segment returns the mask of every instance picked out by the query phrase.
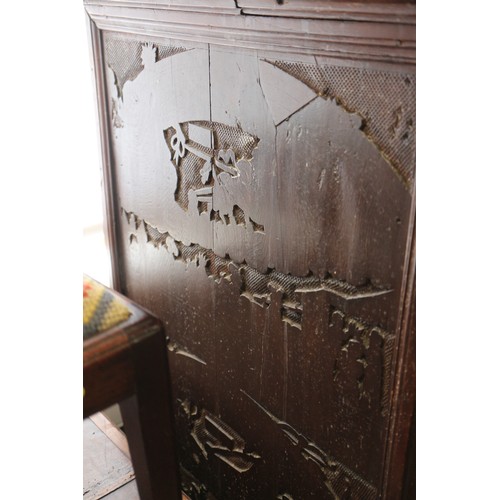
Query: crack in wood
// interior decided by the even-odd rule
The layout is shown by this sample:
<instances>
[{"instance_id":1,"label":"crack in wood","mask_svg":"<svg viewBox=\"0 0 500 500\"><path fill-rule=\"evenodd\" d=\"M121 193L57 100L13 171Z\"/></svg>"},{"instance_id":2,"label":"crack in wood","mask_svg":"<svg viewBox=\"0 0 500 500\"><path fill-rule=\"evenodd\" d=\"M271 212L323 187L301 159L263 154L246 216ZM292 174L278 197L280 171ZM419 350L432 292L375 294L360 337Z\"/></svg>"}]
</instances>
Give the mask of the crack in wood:
<instances>
[{"instance_id":1,"label":"crack in wood","mask_svg":"<svg viewBox=\"0 0 500 500\"><path fill-rule=\"evenodd\" d=\"M189 205L189 192L193 191L199 201L208 202L211 209L213 192L221 182L224 175L234 178L239 177L241 167L248 164L253 158L253 152L259 143L260 139L244 131L240 128L217 122L199 120L179 123L171 126L163 131L164 137L170 156L171 162L175 168L177 176L177 184L174 196L176 201L183 210L188 211Z\"/></svg>"},{"instance_id":2,"label":"crack in wood","mask_svg":"<svg viewBox=\"0 0 500 500\"><path fill-rule=\"evenodd\" d=\"M362 120L361 130L388 163L407 189L413 181L415 165L415 122L416 118L415 97L415 79L414 75L345 67L273 60L262 60L300 81L324 99L334 99L346 112L358 115Z\"/></svg>"}]
</instances>

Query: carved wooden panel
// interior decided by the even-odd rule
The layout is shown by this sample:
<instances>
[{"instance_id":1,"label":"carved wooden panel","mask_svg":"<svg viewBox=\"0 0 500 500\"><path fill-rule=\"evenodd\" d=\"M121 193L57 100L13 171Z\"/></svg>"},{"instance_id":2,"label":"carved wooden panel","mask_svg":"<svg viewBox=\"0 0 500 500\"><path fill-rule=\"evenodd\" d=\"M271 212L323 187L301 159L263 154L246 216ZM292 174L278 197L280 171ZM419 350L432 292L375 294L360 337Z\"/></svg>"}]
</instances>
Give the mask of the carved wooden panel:
<instances>
[{"instance_id":1,"label":"carved wooden panel","mask_svg":"<svg viewBox=\"0 0 500 500\"><path fill-rule=\"evenodd\" d=\"M264 15L253 16L222 2L214 33L207 36L195 21L204 11L201 1L183 13L198 37L175 37L162 11L148 23L132 20L151 13L88 1L87 7L98 28L93 28L102 88L100 92L108 194L112 214L116 280L127 295L163 318L168 333L179 448L185 490L194 498L356 499L397 498L403 471L393 464L406 445L393 445L394 418L402 412L396 388L401 364L400 347L407 333L402 327L411 266L415 164L415 76L407 41L384 51L373 48L350 58L335 57L337 40L350 34L335 32L336 21L312 20L310 36L295 27L293 17L305 17L305 2L292 2L293 16L276 24ZM280 51L273 32L273 25L295 39L294 46ZM351 26L351 38L367 36L366 22ZM218 38L231 24L248 30ZM368 18L390 14L378 8L368 11ZM182 9L164 5L164 10L177 17ZM397 19L385 29L388 40L398 23ZM320 33L324 33L323 50L314 48ZM343 4L334 2L331 18ZM266 47L258 35L267 32ZM256 2L240 2L253 10ZM405 24L412 17L406 5Z\"/></svg>"}]
</instances>

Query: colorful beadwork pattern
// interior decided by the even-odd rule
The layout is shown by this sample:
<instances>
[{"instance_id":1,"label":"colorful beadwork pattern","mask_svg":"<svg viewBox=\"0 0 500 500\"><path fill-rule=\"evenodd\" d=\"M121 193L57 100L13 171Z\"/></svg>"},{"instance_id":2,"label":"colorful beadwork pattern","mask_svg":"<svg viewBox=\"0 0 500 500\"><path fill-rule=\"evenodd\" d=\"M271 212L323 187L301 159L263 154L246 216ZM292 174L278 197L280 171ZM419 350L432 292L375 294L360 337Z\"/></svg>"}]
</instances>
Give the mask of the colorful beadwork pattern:
<instances>
[{"instance_id":1,"label":"colorful beadwork pattern","mask_svg":"<svg viewBox=\"0 0 500 500\"><path fill-rule=\"evenodd\" d=\"M102 285L88 277L84 275L83 280L83 338L86 339L94 334L108 329L124 321L130 316L131 312L122 301L109 291Z\"/></svg>"}]
</instances>

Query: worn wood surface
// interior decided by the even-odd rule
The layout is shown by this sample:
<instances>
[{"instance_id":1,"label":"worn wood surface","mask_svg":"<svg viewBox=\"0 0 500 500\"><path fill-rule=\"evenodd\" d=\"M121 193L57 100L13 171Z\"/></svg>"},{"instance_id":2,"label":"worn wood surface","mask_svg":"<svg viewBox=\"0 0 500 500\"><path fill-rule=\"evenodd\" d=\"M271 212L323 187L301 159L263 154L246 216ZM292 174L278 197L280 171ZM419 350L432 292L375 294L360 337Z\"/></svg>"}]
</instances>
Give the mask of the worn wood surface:
<instances>
[{"instance_id":1,"label":"worn wood surface","mask_svg":"<svg viewBox=\"0 0 500 500\"><path fill-rule=\"evenodd\" d=\"M97 500L107 495L117 489L133 480L135 476L130 460L109 437L106 433L102 431L90 418L83 421L83 498L91 500ZM126 441L123 435L121 440Z\"/></svg>"},{"instance_id":2,"label":"worn wood surface","mask_svg":"<svg viewBox=\"0 0 500 500\"><path fill-rule=\"evenodd\" d=\"M162 2L157 10L148 10L146 3L117 5L86 1L93 23L103 89L100 95L102 123L108 139L107 194L113 202L114 268L123 292L158 315L166 325L175 407L174 411L184 488L193 498L332 498L353 499L398 498L402 495L415 396L412 339L413 272L415 145L414 7L406 5L349 4L350 22L339 21L340 2L316 2L310 17L304 1L282 6L295 14L291 17L275 15L276 7L264 2L219 2L217 18L202 1L183 6ZM370 12L370 20L356 22L361 13Z\"/></svg>"},{"instance_id":3,"label":"worn wood surface","mask_svg":"<svg viewBox=\"0 0 500 500\"><path fill-rule=\"evenodd\" d=\"M104 413L99 412L89 417L89 418L115 445L122 453L130 459L130 452L127 440L126 439L124 433L109 420Z\"/></svg>"},{"instance_id":4,"label":"worn wood surface","mask_svg":"<svg viewBox=\"0 0 500 500\"><path fill-rule=\"evenodd\" d=\"M104 497L108 500L136 500L140 499L127 441L126 435L101 413L97 413L83 421L83 498L97 500ZM183 500L189 500L188 496L182 495Z\"/></svg>"}]
</instances>

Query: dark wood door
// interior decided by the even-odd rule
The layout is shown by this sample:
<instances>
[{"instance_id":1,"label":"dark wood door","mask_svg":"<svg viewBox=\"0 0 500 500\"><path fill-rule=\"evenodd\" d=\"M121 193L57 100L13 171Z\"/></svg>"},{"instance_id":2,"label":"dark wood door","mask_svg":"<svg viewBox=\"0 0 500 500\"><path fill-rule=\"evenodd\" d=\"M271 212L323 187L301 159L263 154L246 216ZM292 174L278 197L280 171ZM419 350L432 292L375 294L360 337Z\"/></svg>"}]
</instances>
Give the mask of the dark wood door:
<instances>
[{"instance_id":1,"label":"dark wood door","mask_svg":"<svg viewBox=\"0 0 500 500\"><path fill-rule=\"evenodd\" d=\"M155 10L142 6L113 6L114 2L87 2L94 44L116 286L165 321L175 398L177 439L185 489L193 498L244 499L366 499L402 497L408 442L414 407L414 259L415 97L413 5L345 4L334 2L277 2L220 2L193 2L190 8L165 3Z\"/></svg>"}]
</instances>

